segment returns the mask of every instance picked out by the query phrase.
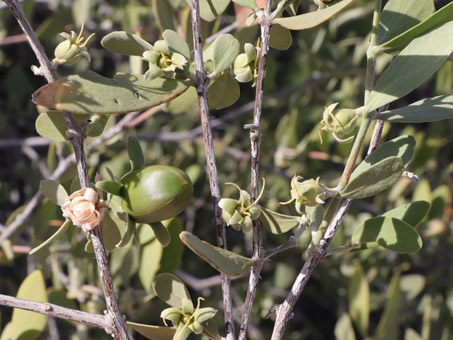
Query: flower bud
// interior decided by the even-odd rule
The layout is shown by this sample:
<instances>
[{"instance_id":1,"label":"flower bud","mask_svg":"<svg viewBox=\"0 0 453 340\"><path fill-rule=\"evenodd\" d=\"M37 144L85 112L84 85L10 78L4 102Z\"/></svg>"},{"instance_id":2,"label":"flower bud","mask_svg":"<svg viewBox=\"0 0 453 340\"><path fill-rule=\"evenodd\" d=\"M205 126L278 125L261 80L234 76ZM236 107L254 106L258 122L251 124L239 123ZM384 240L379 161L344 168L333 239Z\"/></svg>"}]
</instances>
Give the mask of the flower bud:
<instances>
[{"instance_id":1,"label":"flower bud","mask_svg":"<svg viewBox=\"0 0 453 340\"><path fill-rule=\"evenodd\" d=\"M236 185L232 183L227 183L233 185L239 190L240 194L239 200L236 200L228 198L222 198L219 202L219 206L222 210L222 216L226 223L230 226L237 230L241 230L245 233L250 231L252 228L252 220L257 219L261 212L260 208L257 204L262 194L261 192L258 198L255 202L251 203L251 197L249 193L241 189ZM263 187L264 190L264 184Z\"/></svg>"},{"instance_id":2,"label":"flower bud","mask_svg":"<svg viewBox=\"0 0 453 340\"><path fill-rule=\"evenodd\" d=\"M81 30L78 36L73 30L69 34L64 32L59 35L67 39L62 42L58 44L54 52L55 58L53 61L54 64L59 65L63 64L72 65L79 61L81 57L85 57L89 62L91 59L90 55L88 52L86 45L94 33L89 36L84 43L84 38L82 37L83 29L83 24Z\"/></svg>"},{"instance_id":3,"label":"flower bud","mask_svg":"<svg viewBox=\"0 0 453 340\"><path fill-rule=\"evenodd\" d=\"M236 80L243 83L255 80L256 76L257 56L257 50L251 43L246 43L244 46L245 53L239 54L236 58L233 65L233 69L235 76Z\"/></svg>"},{"instance_id":4,"label":"flower bud","mask_svg":"<svg viewBox=\"0 0 453 340\"><path fill-rule=\"evenodd\" d=\"M333 137L340 143L347 143L351 142L355 138L352 136L345 138L344 137L352 133L356 127L356 122L359 115L357 111L353 109L342 109L335 112L334 111L338 103L335 103L330 105L325 109L323 114L323 118L321 122L322 128L320 129L332 133Z\"/></svg>"},{"instance_id":5,"label":"flower bud","mask_svg":"<svg viewBox=\"0 0 453 340\"><path fill-rule=\"evenodd\" d=\"M81 227L83 231L87 232L93 229L101 223L108 205L105 201L99 198L99 196L95 190L91 188L85 188L75 192L68 197L68 201L62 205L63 216L70 219L74 225Z\"/></svg>"},{"instance_id":6,"label":"flower bud","mask_svg":"<svg viewBox=\"0 0 453 340\"><path fill-rule=\"evenodd\" d=\"M170 307L171 308L167 308L162 311L160 317L164 320L164 324L167 325L165 320L170 320L176 328L179 324L183 315L179 309L178 308Z\"/></svg>"},{"instance_id":7,"label":"flower bud","mask_svg":"<svg viewBox=\"0 0 453 340\"><path fill-rule=\"evenodd\" d=\"M145 80L152 80L161 76L174 76L180 79L184 79L189 66L189 61L182 55L178 53L171 53L167 42L163 40L155 41L155 43L152 51L145 51L142 56L145 61L148 61L149 65L149 70L144 74Z\"/></svg>"},{"instance_id":8,"label":"flower bud","mask_svg":"<svg viewBox=\"0 0 453 340\"><path fill-rule=\"evenodd\" d=\"M296 201L295 206L298 213L302 214L302 205L310 207L314 207L321 204L324 204L324 199L328 196L327 194L328 190L325 186L319 183L319 177L315 180L311 179L303 181L303 177L295 175L291 182L291 200L279 204L287 204Z\"/></svg>"}]
</instances>

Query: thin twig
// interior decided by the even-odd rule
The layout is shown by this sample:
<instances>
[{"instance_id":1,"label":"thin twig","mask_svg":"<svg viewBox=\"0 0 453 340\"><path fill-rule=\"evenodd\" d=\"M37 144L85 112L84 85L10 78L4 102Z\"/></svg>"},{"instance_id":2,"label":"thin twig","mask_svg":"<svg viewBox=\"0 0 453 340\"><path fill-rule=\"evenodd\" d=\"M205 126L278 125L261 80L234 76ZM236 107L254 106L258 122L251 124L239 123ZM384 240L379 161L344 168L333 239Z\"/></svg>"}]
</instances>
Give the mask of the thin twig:
<instances>
[{"instance_id":1,"label":"thin twig","mask_svg":"<svg viewBox=\"0 0 453 340\"><path fill-rule=\"evenodd\" d=\"M59 306L55 304L36 302L17 298L1 294L0 295L0 305L31 311L46 315L50 317L55 317L73 321L81 323L106 330L107 333L113 333L112 325L108 324L104 316L85 312Z\"/></svg>"},{"instance_id":2,"label":"thin twig","mask_svg":"<svg viewBox=\"0 0 453 340\"><path fill-rule=\"evenodd\" d=\"M100 226L90 231L91 240L94 248L103 287L107 307L106 322L111 321L113 325L112 336L117 339L129 339L124 318L120 315L117 299L113 288L113 284L108 264L107 254L102 242L102 234ZM57 75L50 62L17 0L4 0L7 4L16 18L24 33L39 62L41 72L49 83L53 81L57 80ZM81 188L86 188L90 186L84 148L84 143L86 136L84 129L77 124L72 114L63 111L63 115L67 126L67 134L69 139L73 145Z\"/></svg>"},{"instance_id":3,"label":"thin twig","mask_svg":"<svg viewBox=\"0 0 453 340\"><path fill-rule=\"evenodd\" d=\"M256 86L255 103L253 117L253 123L244 127L250 129L251 154L251 196L253 202L259 197L259 155L261 140L261 118L263 103L263 88L266 66L266 61L269 48L270 32L271 22L270 17L272 1L268 0L264 13L264 17L260 20L261 38L261 42ZM238 340L245 340L247 337L247 329L249 324L252 307L254 301L262 267L264 263L264 259L262 256L262 243L261 236L260 223L257 219L253 221L253 257L254 262L250 274L248 287L242 315L240 330Z\"/></svg>"},{"instance_id":4,"label":"thin twig","mask_svg":"<svg viewBox=\"0 0 453 340\"><path fill-rule=\"evenodd\" d=\"M211 193L213 200L214 218L216 226L217 242L218 246L225 249L227 248L226 239L226 226L221 216L221 210L218 205L221 197L219 188L217 170L212 137L212 133L209 120L209 111L207 99L208 89L208 81L204 69L202 49L202 44L200 14L199 4L198 0L191 0L191 13L194 51L194 58L196 69L196 74L197 82L196 87L200 112L201 125L202 125L208 174ZM226 329L226 336L227 340L234 340L235 338L232 301L230 292L231 286L230 278L222 273L222 287L225 325Z\"/></svg>"},{"instance_id":5,"label":"thin twig","mask_svg":"<svg viewBox=\"0 0 453 340\"><path fill-rule=\"evenodd\" d=\"M292 311L299 297L315 269L325 255L330 243L338 230L352 203L353 199L343 199L334 197L331 207L332 212L336 211L330 221L328 226L315 251L310 251L305 262L292 287L291 291L283 303L277 309L277 315L271 340L279 340L283 339L283 335L287 324L290 320ZM379 19L382 0L375 0L374 14L373 18L372 31L368 53L364 103L366 104L374 84L374 69L376 56L373 52L373 48L376 44L377 36L377 28ZM366 113L366 117L364 117L340 181L340 186L344 186L348 182L358 156L362 148L364 139L372 120L375 116ZM369 150L373 150L378 145L371 145ZM326 216L330 215L331 211L327 211ZM336 209L339 201L339 208ZM374 143L378 143L378 138Z\"/></svg>"}]
</instances>

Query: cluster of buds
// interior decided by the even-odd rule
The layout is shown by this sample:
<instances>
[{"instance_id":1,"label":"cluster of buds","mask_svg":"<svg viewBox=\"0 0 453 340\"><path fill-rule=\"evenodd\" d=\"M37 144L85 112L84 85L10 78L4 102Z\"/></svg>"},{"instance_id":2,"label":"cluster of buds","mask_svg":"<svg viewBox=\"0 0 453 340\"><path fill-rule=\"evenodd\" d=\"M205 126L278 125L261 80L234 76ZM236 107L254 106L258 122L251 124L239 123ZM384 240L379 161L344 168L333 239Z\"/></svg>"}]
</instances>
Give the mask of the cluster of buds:
<instances>
[{"instance_id":1,"label":"cluster of buds","mask_svg":"<svg viewBox=\"0 0 453 340\"><path fill-rule=\"evenodd\" d=\"M315 207L321 204L324 204L324 199L328 197L330 191L327 187L320 183L319 182L319 177L315 180L313 179L305 180L300 176L295 175L291 182L291 198L289 201L280 203L281 204L287 204L291 203L295 201L296 210L299 214L303 214L302 207L304 205L310 207Z\"/></svg>"},{"instance_id":2,"label":"cluster of buds","mask_svg":"<svg viewBox=\"0 0 453 340\"><path fill-rule=\"evenodd\" d=\"M155 42L153 49L149 51L145 51L143 54L143 59L149 63L149 67L144 76L145 80L152 80L161 76L172 77L179 79L185 79L189 66L189 61L182 54L175 52L171 53L168 44L165 40L160 40Z\"/></svg>"},{"instance_id":3,"label":"cluster of buds","mask_svg":"<svg viewBox=\"0 0 453 340\"><path fill-rule=\"evenodd\" d=\"M264 183L263 188L258 198L252 203L250 194L233 183L225 183L235 186L239 190L240 194L239 200L227 198L222 198L219 203L219 206L222 210L222 216L228 225L239 231L241 228L244 233L252 230L252 221L258 218L261 212L260 208L257 204L264 190Z\"/></svg>"},{"instance_id":4,"label":"cluster of buds","mask_svg":"<svg viewBox=\"0 0 453 340\"><path fill-rule=\"evenodd\" d=\"M85 188L75 192L68 197L68 199L61 207L64 217L71 219L74 225L81 227L83 231L87 232L93 229L102 222L105 213L108 207L108 203L101 199L96 191L91 188Z\"/></svg>"},{"instance_id":5,"label":"cluster of buds","mask_svg":"<svg viewBox=\"0 0 453 340\"><path fill-rule=\"evenodd\" d=\"M257 48L250 43L246 43L244 46L245 53L239 54L236 58L233 65L234 74L237 81L243 83L249 82L253 80L254 82L254 87L257 75L257 71L258 57Z\"/></svg>"},{"instance_id":6,"label":"cluster of buds","mask_svg":"<svg viewBox=\"0 0 453 340\"><path fill-rule=\"evenodd\" d=\"M211 319L216 315L217 311L210 307L200 308L200 303L203 298L199 297L197 305L195 309L191 301L186 298L182 299L182 309L174 307L168 308L162 311L161 316L166 326L168 326L165 320L170 320L177 329L173 339L183 340L187 339L192 332L196 334L203 334L203 323Z\"/></svg>"},{"instance_id":7,"label":"cluster of buds","mask_svg":"<svg viewBox=\"0 0 453 340\"><path fill-rule=\"evenodd\" d=\"M354 139L354 135L346 138L345 137L353 132L356 127L356 122L360 114L360 110L348 109L342 109L335 112L334 111L338 103L334 103L325 108L323 114L323 118L321 122L322 128L320 129L330 132L337 142L342 143L348 143ZM320 134L321 143L322 142L321 133Z\"/></svg>"},{"instance_id":8,"label":"cluster of buds","mask_svg":"<svg viewBox=\"0 0 453 340\"><path fill-rule=\"evenodd\" d=\"M91 37L95 34L91 34L86 40L82 35L84 26L83 23L80 32L78 35L73 31L69 33L64 32L59 35L66 39L58 44L54 52L55 57L52 62L55 65L60 65L64 64L68 65L72 65L79 61L81 57L86 58L89 62L91 59L90 54L89 54L86 46Z\"/></svg>"}]
</instances>

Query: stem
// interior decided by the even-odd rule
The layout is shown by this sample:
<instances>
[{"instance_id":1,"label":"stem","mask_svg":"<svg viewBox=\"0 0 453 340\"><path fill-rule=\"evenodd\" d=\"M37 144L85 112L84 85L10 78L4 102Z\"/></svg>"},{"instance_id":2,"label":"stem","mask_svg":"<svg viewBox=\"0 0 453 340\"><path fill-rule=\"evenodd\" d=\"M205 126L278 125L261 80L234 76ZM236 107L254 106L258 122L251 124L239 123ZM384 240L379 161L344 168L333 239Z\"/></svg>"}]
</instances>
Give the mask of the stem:
<instances>
[{"instance_id":1,"label":"stem","mask_svg":"<svg viewBox=\"0 0 453 340\"><path fill-rule=\"evenodd\" d=\"M291 291L285 300L278 308L274 329L271 340L281 340L291 315L293 309L299 297L315 269L325 255L330 243L338 230L352 203L352 199L333 198L333 201L326 213L326 217L330 217L335 212L323 236L314 252L309 252L308 256L297 278L292 287ZM374 84L374 69L376 56L373 52L377 39L377 30L382 0L375 0L375 4L371 36L367 56L367 68L364 101L365 107ZM356 138L339 184L340 187L347 184L363 144L366 134L374 116L365 112L359 131ZM337 211L338 202L340 205ZM371 147L373 150L376 146Z\"/></svg>"},{"instance_id":2,"label":"stem","mask_svg":"<svg viewBox=\"0 0 453 340\"><path fill-rule=\"evenodd\" d=\"M218 205L221 197L218 179L216 163L213 145L212 132L209 119L209 111L207 99L208 91L208 81L204 69L202 47L201 26L199 4L198 0L191 0L191 13L193 37L194 55L194 59L196 67L196 76L197 80L196 87L198 98L205 151L210 188L213 201L214 219L216 227L217 241L218 246L227 250L226 237L226 226L221 216L221 210ZM222 287L225 325L226 329L226 338L229 340L235 340L234 324L231 295L231 285L230 278L222 273L221 277L222 281Z\"/></svg>"},{"instance_id":3,"label":"stem","mask_svg":"<svg viewBox=\"0 0 453 340\"><path fill-rule=\"evenodd\" d=\"M261 41L256 88L255 102L253 118L253 123L243 127L250 129L251 155L251 198L253 202L258 198L259 192L259 153L261 141L261 118L263 103L263 85L266 67L266 60L269 49L270 32L271 22L270 17L272 1L268 0L264 14L264 18L260 21L261 37ZM262 255L262 246L260 224L258 219L253 220L253 257L254 262L251 269L246 297L242 314L240 330L238 340L245 340L247 337L247 329L249 324L252 307L254 301L262 267L264 263L264 259Z\"/></svg>"},{"instance_id":4,"label":"stem","mask_svg":"<svg viewBox=\"0 0 453 340\"><path fill-rule=\"evenodd\" d=\"M106 321L113 324L112 336L117 339L129 339L126 328L125 320L119 312L118 304L114 290L111 276L109 271L107 254L102 242L102 234L99 226L90 232L103 287L107 308ZM50 62L17 0L5 0L25 34L40 64L40 70L49 83L56 80L57 76L55 70L50 67ZM77 124L72 114L63 111L63 115L68 129L67 134L69 139L73 145L81 187L85 188L90 186L85 156L84 143L86 136L84 129Z\"/></svg>"},{"instance_id":5,"label":"stem","mask_svg":"<svg viewBox=\"0 0 453 340\"><path fill-rule=\"evenodd\" d=\"M50 317L55 317L81 323L106 330L109 334L113 332L112 326L108 323L104 316L85 312L64 307L49 303L36 302L0 294L0 305L17 308L46 315Z\"/></svg>"}]
</instances>

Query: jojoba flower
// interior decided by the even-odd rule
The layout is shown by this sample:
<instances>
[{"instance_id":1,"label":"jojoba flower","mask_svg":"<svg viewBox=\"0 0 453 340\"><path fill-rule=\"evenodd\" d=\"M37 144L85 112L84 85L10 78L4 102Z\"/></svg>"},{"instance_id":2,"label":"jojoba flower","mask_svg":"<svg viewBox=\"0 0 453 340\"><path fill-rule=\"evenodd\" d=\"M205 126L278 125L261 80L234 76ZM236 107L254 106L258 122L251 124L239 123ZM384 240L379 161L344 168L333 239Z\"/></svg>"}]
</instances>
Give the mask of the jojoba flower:
<instances>
[{"instance_id":1,"label":"jojoba flower","mask_svg":"<svg viewBox=\"0 0 453 340\"><path fill-rule=\"evenodd\" d=\"M337 142L342 143L347 143L351 142L354 138L354 136L345 137L352 133L356 127L357 120L361 113L360 110L348 109L342 109L334 111L338 103L334 103L325 108L323 115L323 118L321 122L322 128L320 129L330 132ZM322 141L321 135L320 133L321 143Z\"/></svg>"},{"instance_id":2,"label":"jojoba flower","mask_svg":"<svg viewBox=\"0 0 453 340\"><path fill-rule=\"evenodd\" d=\"M61 64L71 65L75 64L81 57L85 57L89 62L91 58L86 46L91 37L95 34L94 33L89 36L86 40L82 37L83 24L81 30L78 36L73 30L69 33L64 32L59 35L66 39L57 46L54 53L56 58L52 62L57 65L63 65Z\"/></svg>"},{"instance_id":3,"label":"jojoba flower","mask_svg":"<svg viewBox=\"0 0 453 340\"><path fill-rule=\"evenodd\" d=\"M75 192L68 197L68 201L62 205L63 216L70 219L74 225L81 227L83 231L87 232L93 229L101 223L108 205L104 200L100 199L98 194L93 188L85 188Z\"/></svg>"}]
</instances>

